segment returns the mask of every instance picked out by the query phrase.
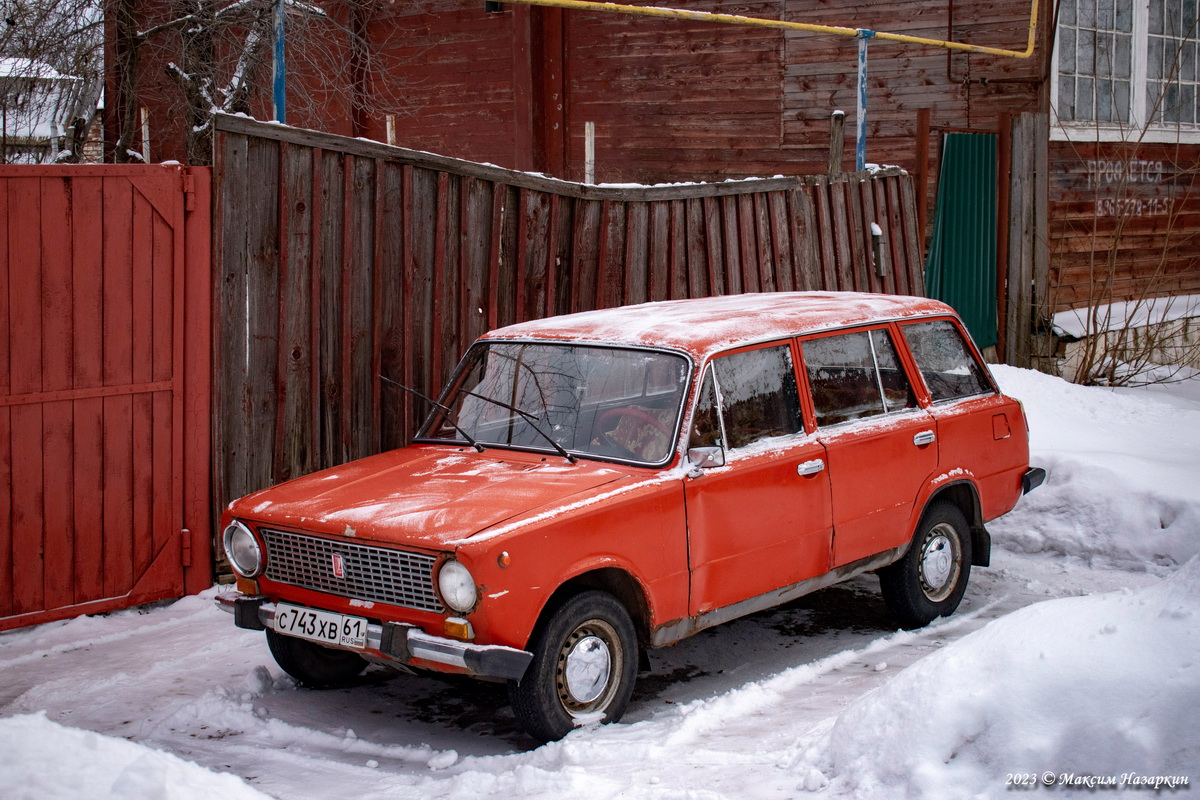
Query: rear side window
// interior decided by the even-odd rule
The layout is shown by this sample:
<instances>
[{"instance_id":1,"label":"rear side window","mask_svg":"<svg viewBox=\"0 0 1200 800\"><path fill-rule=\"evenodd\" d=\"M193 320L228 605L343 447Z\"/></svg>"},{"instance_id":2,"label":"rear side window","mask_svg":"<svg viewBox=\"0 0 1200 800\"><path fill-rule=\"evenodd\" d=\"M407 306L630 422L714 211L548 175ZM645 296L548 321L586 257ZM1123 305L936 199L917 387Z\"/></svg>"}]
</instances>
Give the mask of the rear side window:
<instances>
[{"instance_id":1,"label":"rear side window","mask_svg":"<svg viewBox=\"0 0 1200 800\"><path fill-rule=\"evenodd\" d=\"M801 432L803 428L797 384L789 346L782 345L738 353L717 359L707 374L702 389L689 446L710 446L723 444L730 448L739 448L763 439Z\"/></svg>"},{"instance_id":2,"label":"rear side window","mask_svg":"<svg viewBox=\"0 0 1200 800\"><path fill-rule=\"evenodd\" d=\"M934 320L926 322L912 323L903 326L904 335L934 402L950 400L982 394L992 393L993 389L987 377L986 368L977 360L957 327L948 320Z\"/></svg>"},{"instance_id":3,"label":"rear side window","mask_svg":"<svg viewBox=\"0 0 1200 800\"><path fill-rule=\"evenodd\" d=\"M804 341L802 349L818 424L825 426L914 407L916 403L909 381L900 363L890 336L886 330L872 330L846 333Z\"/></svg>"}]
</instances>

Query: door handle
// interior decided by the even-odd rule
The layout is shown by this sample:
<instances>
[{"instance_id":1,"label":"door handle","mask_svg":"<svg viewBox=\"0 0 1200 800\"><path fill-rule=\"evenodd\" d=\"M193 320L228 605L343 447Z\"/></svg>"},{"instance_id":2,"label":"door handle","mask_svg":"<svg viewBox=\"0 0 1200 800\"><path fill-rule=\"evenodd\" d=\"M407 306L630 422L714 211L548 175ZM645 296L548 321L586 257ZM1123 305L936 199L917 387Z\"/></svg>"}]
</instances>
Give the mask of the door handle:
<instances>
[{"instance_id":1,"label":"door handle","mask_svg":"<svg viewBox=\"0 0 1200 800\"><path fill-rule=\"evenodd\" d=\"M915 434L913 438L914 445L919 446L923 446L931 444L935 441L935 433L931 430L924 430Z\"/></svg>"},{"instance_id":2,"label":"door handle","mask_svg":"<svg viewBox=\"0 0 1200 800\"><path fill-rule=\"evenodd\" d=\"M797 473L801 476L807 476L817 474L825 468L825 464L823 459L814 459L802 463L797 466Z\"/></svg>"}]
</instances>

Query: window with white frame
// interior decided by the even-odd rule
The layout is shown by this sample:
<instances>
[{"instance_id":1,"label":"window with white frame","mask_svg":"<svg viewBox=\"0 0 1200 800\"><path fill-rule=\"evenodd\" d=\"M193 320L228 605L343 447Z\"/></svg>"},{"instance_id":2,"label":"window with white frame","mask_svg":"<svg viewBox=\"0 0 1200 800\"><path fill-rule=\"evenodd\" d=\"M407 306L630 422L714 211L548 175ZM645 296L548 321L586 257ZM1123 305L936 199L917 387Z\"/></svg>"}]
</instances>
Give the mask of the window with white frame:
<instances>
[{"instance_id":1,"label":"window with white frame","mask_svg":"<svg viewBox=\"0 0 1200 800\"><path fill-rule=\"evenodd\" d=\"M1054 58L1055 72L1052 101L1057 115L1056 138L1080 138L1075 132L1092 139L1115 140L1134 138L1145 128L1147 140L1175 139L1200 140L1200 69L1198 63L1200 0L1061 0Z\"/></svg>"}]
</instances>

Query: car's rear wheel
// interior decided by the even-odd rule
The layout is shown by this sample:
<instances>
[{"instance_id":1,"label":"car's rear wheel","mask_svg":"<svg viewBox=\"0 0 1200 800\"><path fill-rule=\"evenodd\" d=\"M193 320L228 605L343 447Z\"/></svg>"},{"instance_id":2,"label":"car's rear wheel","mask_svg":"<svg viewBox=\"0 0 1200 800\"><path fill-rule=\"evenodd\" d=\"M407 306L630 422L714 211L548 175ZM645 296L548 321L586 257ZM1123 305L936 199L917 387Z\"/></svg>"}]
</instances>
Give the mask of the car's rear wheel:
<instances>
[{"instance_id":1,"label":"car's rear wheel","mask_svg":"<svg viewBox=\"0 0 1200 800\"><path fill-rule=\"evenodd\" d=\"M530 648L535 655L522 680L509 682L509 697L517 720L530 735L543 742L561 738L578 726L593 721L614 722L619 720L628 704L636 677L638 646L636 632L628 612L613 596L600 591L587 591L570 598L547 619L535 633Z\"/></svg>"},{"instance_id":2,"label":"car's rear wheel","mask_svg":"<svg viewBox=\"0 0 1200 800\"><path fill-rule=\"evenodd\" d=\"M351 684L363 671L369 663L357 654L349 651L329 648L301 639L280 634L269 628L266 633L269 648L278 665L302 685L309 688L331 688Z\"/></svg>"},{"instance_id":3,"label":"car's rear wheel","mask_svg":"<svg viewBox=\"0 0 1200 800\"><path fill-rule=\"evenodd\" d=\"M910 629L922 627L938 617L951 615L958 606L966 590L971 566L971 540L967 521L959 507L947 502L937 502L926 509L909 549L904 558L878 571L883 597L903 628Z\"/></svg>"}]
</instances>

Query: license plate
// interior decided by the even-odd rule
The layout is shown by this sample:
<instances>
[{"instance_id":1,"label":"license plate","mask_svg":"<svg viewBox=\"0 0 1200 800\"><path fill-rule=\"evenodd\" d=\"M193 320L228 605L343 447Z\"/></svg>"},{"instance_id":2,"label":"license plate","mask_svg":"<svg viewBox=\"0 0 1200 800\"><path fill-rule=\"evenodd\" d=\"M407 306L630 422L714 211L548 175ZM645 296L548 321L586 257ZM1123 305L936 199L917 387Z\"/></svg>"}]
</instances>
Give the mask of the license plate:
<instances>
[{"instance_id":1,"label":"license plate","mask_svg":"<svg viewBox=\"0 0 1200 800\"><path fill-rule=\"evenodd\" d=\"M324 644L360 649L365 649L368 624L367 620L363 618L296 606L284 603L277 603L273 624L277 632Z\"/></svg>"}]
</instances>

